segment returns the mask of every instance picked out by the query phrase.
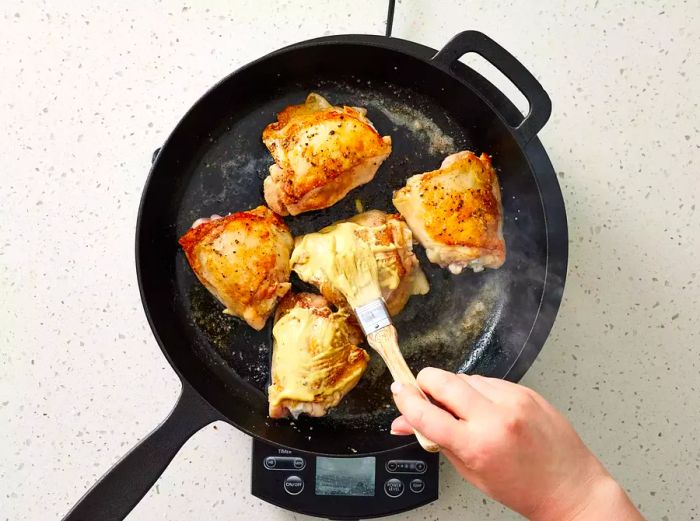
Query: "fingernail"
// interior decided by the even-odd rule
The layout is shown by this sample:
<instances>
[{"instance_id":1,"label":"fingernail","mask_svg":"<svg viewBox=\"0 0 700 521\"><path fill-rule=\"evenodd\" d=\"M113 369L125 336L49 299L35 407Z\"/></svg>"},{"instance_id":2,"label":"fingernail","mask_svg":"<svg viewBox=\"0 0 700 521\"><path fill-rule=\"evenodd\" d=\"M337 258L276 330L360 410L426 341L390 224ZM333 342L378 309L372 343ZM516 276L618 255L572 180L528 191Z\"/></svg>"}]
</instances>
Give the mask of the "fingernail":
<instances>
[{"instance_id":1,"label":"fingernail","mask_svg":"<svg viewBox=\"0 0 700 521\"><path fill-rule=\"evenodd\" d=\"M402 383L396 381L391 384L390 388L393 394L398 394L402 391L403 387Z\"/></svg>"},{"instance_id":2,"label":"fingernail","mask_svg":"<svg viewBox=\"0 0 700 521\"><path fill-rule=\"evenodd\" d=\"M390 429L390 434L393 435L399 435L399 432L396 431L392 429L391 431Z\"/></svg>"}]
</instances>

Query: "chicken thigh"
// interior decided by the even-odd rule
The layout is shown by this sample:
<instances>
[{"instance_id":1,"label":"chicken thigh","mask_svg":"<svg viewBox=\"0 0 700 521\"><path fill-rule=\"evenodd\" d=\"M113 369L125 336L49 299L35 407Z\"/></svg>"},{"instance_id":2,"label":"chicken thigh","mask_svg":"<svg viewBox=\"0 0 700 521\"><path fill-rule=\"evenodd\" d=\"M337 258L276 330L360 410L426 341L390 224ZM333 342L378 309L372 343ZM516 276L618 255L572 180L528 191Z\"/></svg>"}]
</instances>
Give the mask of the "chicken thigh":
<instances>
[{"instance_id":1,"label":"chicken thigh","mask_svg":"<svg viewBox=\"0 0 700 521\"><path fill-rule=\"evenodd\" d=\"M393 202L418 240L425 248L429 260L457 274L467 267L479 272L484 268L499 268L505 261L505 244L502 233L503 215L500 190L496 173L487 154L482 153L480 157L469 151L463 151L446 157L439 169L410 177L405 186L394 193Z\"/></svg>"},{"instance_id":2,"label":"chicken thigh","mask_svg":"<svg viewBox=\"0 0 700 521\"><path fill-rule=\"evenodd\" d=\"M325 414L329 408L336 406L345 395L355 386L366 369L369 359L368 353L357 345L362 341L363 335L350 313L346 310L332 311L324 297L308 293L293 294L289 293L281 302L276 315L273 330L273 348L271 374L271 384L268 389L269 415L273 418L281 418L290 414L295 418L302 413L317 417Z\"/></svg>"},{"instance_id":3,"label":"chicken thigh","mask_svg":"<svg viewBox=\"0 0 700 521\"><path fill-rule=\"evenodd\" d=\"M333 106L320 95L311 92L303 104L288 107L278 114L278 121L267 126L261 137L276 162L270 168L270 175L264 180L264 196L269 207L280 215L294 215L331 206L344 197L350 190L372 180L378 168L391 152L391 137L381 137L366 116L366 108Z\"/></svg>"},{"instance_id":4,"label":"chicken thigh","mask_svg":"<svg viewBox=\"0 0 700 521\"><path fill-rule=\"evenodd\" d=\"M317 266L314 260L335 253L327 251L328 241L322 240L321 234L332 234L339 223L350 222L357 224L356 232L360 239L368 243L377 262L378 276L382 294L390 314L395 315L401 311L411 295L426 294L429 290L428 282L412 249L412 233L399 215L388 215L378 210L373 210L356 215L347 221L341 221L323 229L317 233L308 234L297 239L291 260L292 268L302 280L316 286L325 297L338 307L345 307L348 303L343 295L326 276L323 270Z\"/></svg>"},{"instance_id":5,"label":"chicken thigh","mask_svg":"<svg viewBox=\"0 0 700 521\"><path fill-rule=\"evenodd\" d=\"M290 288L289 278L290 274L289 260L293 244L292 235L282 219L265 206L260 206L252 210L236 213L223 217L216 215L211 218L198 220L179 240L192 269L200 281L225 307L224 312L243 319L252 327L258 330L262 329L278 301Z\"/></svg>"}]
</instances>

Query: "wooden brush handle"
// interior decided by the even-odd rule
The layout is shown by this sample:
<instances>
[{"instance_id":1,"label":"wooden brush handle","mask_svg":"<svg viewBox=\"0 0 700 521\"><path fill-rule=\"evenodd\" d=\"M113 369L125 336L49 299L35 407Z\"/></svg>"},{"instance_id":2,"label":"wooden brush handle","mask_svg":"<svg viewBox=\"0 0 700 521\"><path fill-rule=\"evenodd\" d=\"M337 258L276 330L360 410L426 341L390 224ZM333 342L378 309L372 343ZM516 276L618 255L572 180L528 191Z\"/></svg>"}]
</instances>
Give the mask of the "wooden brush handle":
<instances>
[{"instance_id":1,"label":"wooden brush handle","mask_svg":"<svg viewBox=\"0 0 700 521\"><path fill-rule=\"evenodd\" d=\"M396 329L392 324L367 335L367 339L370 346L380 354L389 369L394 381L399 382L404 385L409 385L415 387L420 393L423 398L427 401L428 399L418 385L414 376L404 359L399 347ZM414 433L421 446L428 452L437 452L441 449L437 444L418 432L414 430Z\"/></svg>"}]
</instances>

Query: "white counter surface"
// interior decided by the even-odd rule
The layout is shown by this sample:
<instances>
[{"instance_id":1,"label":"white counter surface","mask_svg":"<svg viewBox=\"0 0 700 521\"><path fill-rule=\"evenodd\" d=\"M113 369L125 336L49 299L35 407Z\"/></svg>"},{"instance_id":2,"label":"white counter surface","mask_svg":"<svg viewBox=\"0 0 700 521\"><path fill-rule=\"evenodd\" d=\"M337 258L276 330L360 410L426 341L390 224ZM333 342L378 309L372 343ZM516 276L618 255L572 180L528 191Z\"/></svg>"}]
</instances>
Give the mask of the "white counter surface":
<instances>
[{"instance_id":1,"label":"white counter surface","mask_svg":"<svg viewBox=\"0 0 700 521\"><path fill-rule=\"evenodd\" d=\"M0 520L58 520L91 484L126 451L164 418L178 396L179 383L152 336L140 305L133 260L133 238L137 207L151 156L190 105L219 78L260 55L296 41L332 33L382 33L386 2L372 0L308 2L157 2L135 1L100 3L78 0L70 2L4 1L0 7L0 172L2 201L0 211ZM454 34L468 28L484 31L514 53L539 78L553 100L553 116L540 135L556 169L566 201L570 228L570 267L562 310L543 352L524 380L566 413L581 434L651 520L686 520L700 517L700 300L700 245L698 100L700 3L606 0L535 2L500 1L436 2L405 0L397 5L394 35L439 48ZM302 519L251 497L249 490L249 437L220 422L204 429L189 441L128 520ZM482 520L518 518L461 481L449 467L443 464L440 500L400 519Z\"/></svg>"}]
</instances>

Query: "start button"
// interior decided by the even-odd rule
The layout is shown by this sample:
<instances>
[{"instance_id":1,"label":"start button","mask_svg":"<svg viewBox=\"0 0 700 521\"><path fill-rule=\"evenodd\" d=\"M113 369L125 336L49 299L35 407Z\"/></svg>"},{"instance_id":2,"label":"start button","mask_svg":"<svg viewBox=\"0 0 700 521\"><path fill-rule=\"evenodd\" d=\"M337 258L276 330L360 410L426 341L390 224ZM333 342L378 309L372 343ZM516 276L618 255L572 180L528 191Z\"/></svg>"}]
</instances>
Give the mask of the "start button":
<instances>
[{"instance_id":1,"label":"start button","mask_svg":"<svg viewBox=\"0 0 700 521\"><path fill-rule=\"evenodd\" d=\"M425 483L422 479L416 478L412 480L411 481L409 485L410 490L415 493L422 493L425 488Z\"/></svg>"}]
</instances>

